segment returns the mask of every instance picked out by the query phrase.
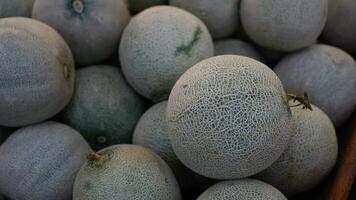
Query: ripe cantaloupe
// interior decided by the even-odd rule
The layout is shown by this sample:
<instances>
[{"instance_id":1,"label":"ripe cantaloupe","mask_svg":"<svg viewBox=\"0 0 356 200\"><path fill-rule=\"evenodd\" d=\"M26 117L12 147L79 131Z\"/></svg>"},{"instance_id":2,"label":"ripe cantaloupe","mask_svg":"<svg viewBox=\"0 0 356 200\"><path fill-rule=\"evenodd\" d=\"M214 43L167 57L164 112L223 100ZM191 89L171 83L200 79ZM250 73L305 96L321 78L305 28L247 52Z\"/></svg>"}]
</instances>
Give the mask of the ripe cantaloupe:
<instances>
[{"instance_id":1,"label":"ripe cantaloupe","mask_svg":"<svg viewBox=\"0 0 356 200\"><path fill-rule=\"evenodd\" d=\"M243 180L225 181L221 182L214 185L204 192L197 200L288 200L282 193L272 186L264 182L252 179L241 179Z\"/></svg>"},{"instance_id":2,"label":"ripe cantaloupe","mask_svg":"<svg viewBox=\"0 0 356 200\"><path fill-rule=\"evenodd\" d=\"M11 17L30 17L31 15L32 8L35 0L1 0L0 3L0 18Z\"/></svg>"},{"instance_id":3,"label":"ripe cantaloupe","mask_svg":"<svg viewBox=\"0 0 356 200\"><path fill-rule=\"evenodd\" d=\"M71 51L60 35L50 27L38 21L26 18L4 18L0 20L0 39L1 43L0 48L0 125L7 126L23 126L43 121L53 116L63 109L72 96L74 87L74 63Z\"/></svg>"},{"instance_id":4,"label":"ripe cantaloupe","mask_svg":"<svg viewBox=\"0 0 356 200\"><path fill-rule=\"evenodd\" d=\"M100 149L114 144L125 143L130 143L135 125L144 111L144 103L142 99L127 83L118 67L101 65L102 66L93 66L82 68L77 71L76 86L74 96L69 104L59 117L62 121L76 129L83 135L94 149Z\"/></svg>"},{"instance_id":5,"label":"ripe cantaloupe","mask_svg":"<svg viewBox=\"0 0 356 200\"><path fill-rule=\"evenodd\" d=\"M40 124L34 125L19 129L10 136L0 148L0 192L11 199L22 200L57 200L70 199L72 193L72 189L76 174L85 160L86 156L90 150L89 146L82 136L73 129L63 124L55 122L45 122Z\"/></svg>"},{"instance_id":6,"label":"ripe cantaloupe","mask_svg":"<svg viewBox=\"0 0 356 200\"><path fill-rule=\"evenodd\" d=\"M336 161L338 152L337 136L333 125L331 121L323 111L313 105L313 111L307 110L300 107L295 107L291 108L293 117L296 123L296 133L293 137L287 149L278 160L267 169L258 175L259 178L269 183L279 189L285 194L294 194L304 192L318 185L329 173L332 169Z\"/></svg>"},{"instance_id":7,"label":"ripe cantaloupe","mask_svg":"<svg viewBox=\"0 0 356 200\"><path fill-rule=\"evenodd\" d=\"M178 7L186 10L192 13L201 19L207 26L213 38L216 39L227 37L233 35L237 30L239 26L239 8L240 0L223 0L225 1L217 0L201 0L197 1L187 0L169 0L170 5Z\"/></svg>"},{"instance_id":8,"label":"ripe cantaloupe","mask_svg":"<svg viewBox=\"0 0 356 200\"><path fill-rule=\"evenodd\" d=\"M239 55L248 57L252 58L261 62L264 62L264 60L256 49L251 45L241 40L235 39L222 39L224 40L219 40L214 42L215 56L222 55Z\"/></svg>"},{"instance_id":9,"label":"ripe cantaloupe","mask_svg":"<svg viewBox=\"0 0 356 200\"><path fill-rule=\"evenodd\" d=\"M169 6L157 6L145 10L133 18L125 29L121 39L120 50L120 59L124 75L133 88L142 95L156 102L167 99L172 87L176 81L185 71L198 62L206 58L213 56L213 43L210 35L206 27L203 22L193 15L181 9Z\"/></svg>"},{"instance_id":10,"label":"ripe cantaloupe","mask_svg":"<svg viewBox=\"0 0 356 200\"><path fill-rule=\"evenodd\" d=\"M129 5L129 8L132 13L138 13L150 7L156 6L159 5L163 5L168 3L168 0L127 0Z\"/></svg>"},{"instance_id":11,"label":"ripe cantaloupe","mask_svg":"<svg viewBox=\"0 0 356 200\"><path fill-rule=\"evenodd\" d=\"M300 0L296 1L286 0L242 0L240 9L241 13L241 19L244 29L251 39L260 45L272 49L282 51L292 51L304 48L316 42L316 40L321 33L325 24L327 18L328 0Z\"/></svg>"},{"instance_id":12,"label":"ripe cantaloupe","mask_svg":"<svg viewBox=\"0 0 356 200\"><path fill-rule=\"evenodd\" d=\"M356 31L356 0L329 0L329 5L328 18L323 34L324 38L331 44L337 46L350 53L356 55L356 39L355 35Z\"/></svg>"},{"instance_id":13,"label":"ripe cantaloupe","mask_svg":"<svg viewBox=\"0 0 356 200\"><path fill-rule=\"evenodd\" d=\"M179 188L175 178L171 170L163 160L152 151L143 147L134 145L115 145L101 150L97 153L93 153L87 162L81 168L76 178L74 187L73 200L181 200Z\"/></svg>"},{"instance_id":14,"label":"ripe cantaloupe","mask_svg":"<svg viewBox=\"0 0 356 200\"><path fill-rule=\"evenodd\" d=\"M300 95L305 91L309 93L310 101L328 114L335 126L341 126L350 116L356 108L356 67L355 60L345 52L340 49L326 45L315 45L302 51L290 55L285 58L276 66L275 71L281 80L286 91L295 93Z\"/></svg>"},{"instance_id":15,"label":"ripe cantaloupe","mask_svg":"<svg viewBox=\"0 0 356 200\"><path fill-rule=\"evenodd\" d=\"M253 175L265 169L277 159L285 149L293 133L294 128L291 114L281 82L271 69L257 61L246 57L233 55L223 55L204 60L187 71L176 83L169 98L167 108L167 120L169 131L169 135L174 151L183 164L199 174L216 179L232 179L241 178Z\"/></svg>"},{"instance_id":16,"label":"ripe cantaloupe","mask_svg":"<svg viewBox=\"0 0 356 200\"><path fill-rule=\"evenodd\" d=\"M72 50L76 63L80 65L89 65L104 61L115 55L120 37L122 31L128 22L130 18L129 12L125 0L100 0L96 1L88 0L54 0L36 0L34 5L32 17L48 24L58 31L68 43Z\"/></svg>"}]
</instances>

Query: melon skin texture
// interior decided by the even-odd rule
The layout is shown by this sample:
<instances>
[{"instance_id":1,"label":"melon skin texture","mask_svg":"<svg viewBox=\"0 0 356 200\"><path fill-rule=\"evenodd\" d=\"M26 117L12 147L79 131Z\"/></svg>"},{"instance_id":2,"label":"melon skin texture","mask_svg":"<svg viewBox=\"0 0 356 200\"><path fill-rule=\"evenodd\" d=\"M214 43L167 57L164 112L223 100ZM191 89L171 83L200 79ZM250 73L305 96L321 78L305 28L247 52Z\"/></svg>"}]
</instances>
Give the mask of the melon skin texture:
<instances>
[{"instance_id":1,"label":"melon skin texture","mask_svg":"<svg viewBox=\"0 0 356 200\"><path fill-rule=\"evenodd\" d=\"M101 150L97 154L100 158L96 160L88 160L81 168L77 176L74 187L73 200L154 200L181 200L179 188L173 173L166 163L157 155L152 151L143 147L134 145L115 145Z\"/></svg>"},{"instance_id":2,"label":"melon skin texture","mask_svg":"<svg viewBox=\"0 0 356 200\"><path fill-rule=\"evenodd\" d=\"M124 78L119 68L112 66L101 65L99 66L91 66L79 69L77 73L75 93L70 103L59 116L60 120L65 123L78 130L87 140L94 149L100 149L114 144L125 143L130 143L135 125L143 113L145 108L143 100L129 85Z\"/></svg>"},{"instance_id":3,"label":"melon skin texture","mask_svg":"<svg viewBox=\"0 0 356 200\"><path fill-rule=\"evenodd\" d=\"M127 80L137 92L155 102L159 102L167 99L172 88L177 79L188 69L195 64L204 59L213 56L214 52L212 39L206 27L203 22L193 15L181 9L169 6L158 6L147 9L134 17L125 29L121 39L120 50L120 59L123 72Z\"/></svg>"},{"instance_id":4,"label":"melon skin texture","mask_svg":"<svg viewBox=\"0 0 356 200\"><path fill-rule=\"evenodd\" d=\"M89 146L82 136L73 129L66 125L55 122L45 122L40 124L34 125L19 129L10 136L0 148L0 192L11 199L22 200L57 200L70 199L72 193L72 189L76 174L85 160L86 156L90 150Z\"/></svg>"},{"instance_id":5,"label":"melon skin texture","mask_svg":"<svg viewBox=\"0 0 356 200\"><path fill-rule=\"evenodd\" d=\"M127 0L129 4L129 8L132 13L138 13L150 7L161 5L164 5L168 3L168 0Z\"/></svg>"},{"instance_id":6,"label":"melon skin texture","mask_svg":"<svg viewBox=\"0 0 356 200\"><path fill-rule=\"evenodd\" d=\"M167 104L167 101L164 101L154 105L144 113L138 122L135 129L133 136L133 144L139 145L148 148L152 150L164 160L170 167L175 174L177 178L178 182L180 186L183 190L189 190L197 188L202 188L209 187L214 181L204 177L203 177L190 170L183 165L179 160L175 154L171 145L168 134L168 129L165 116Z\"/></svg>"},{"instance_id":7,"label":"melon skin texture","mask_svg":"<svg viewBox=\"0 0 356 200\"><path fill-rule=\"evenodd\" d=\"M356 1L352 0L339 0L337 1L333 0L329 0L329 7L328 18L323 34L324 39L328 41L329 43L353 54L356 55L356 36L355 38L356 28L355 26L356 22Z\"/></svg>"},{"instance_id":8,"label":"melon skin texture","mask_svg":"<svg viewBox=\"0 0 356 200\"><path fill-rule=\"evenodd\" d=\"M201 0L197 1L185 0L169 0L170 5L178 7L186 10L192 13L201 19L207 26L213 38L216 39L227 37L233 35L237 30L239 26L239 6L240 0Z\"/></svg>"},{"instance_id":9,"label":"melon skin texture","mask_svg":"<svg viewBox=\"0 0 356 200\"><path fill-rule=\"evenodd\" d=\"M31 15L32 8L35 0L1 0L0 3L0 18L11 17L30 17Z\"/></svg>"},{"instance_id":10,"label":"melon skin texture","mask_svg":"<svg viewBox=\"0 0 356 200\"><path fill-rule=\"evenodd\" d=\"M297 94L302 95L305 90L309 95L310 102L326 112L333 122L335 126L341 126L351 115L356 107L356 67L355 60L345 52L340 49L331 46L323 45L316 45L290 55L286 57L278 64L274 70L281 80L287 92L291 92Z\"/></svg>"},{"instance_id":11,"label":"melon skin texture","mask_svg":"<svg viewBox=\"0 0 356 200\"><path fill-rule=\"evenodd\" d=\"M215 56L222 55L237 55L249 57L253 59L257 60L261 62L264 62L264 60L257 50L251 45L241 40L235 39L225 39L221 40L218 40L214 42Z\"/></svg>"},{"instance_id":12,"label":"melon skin texture","mask_svg":"<svg viewBox=\"0 0 356 200\"><path fill-rule=\"evenodd\" d=\"M282 193L272 186L264 182L252 179L243 179L241 180L227 181L223 181L214 185L207 190L201 195L199 196L197 200L253 200L288 200Z\"/></svg>"},{"instance_id":13,"label":"melon skin texture","mask_svg":"<svg viewBox=\"0 0 356 200\"><path fill-rule=\"evenodd\" d=\"M294 51L312 45L321 33L327 19L328 4L328 0L300 0L296 1L284 0L242 0L240 5L241 19L244 29L252 40L261 46L275 50L284 51Z\"/></svg>"},{"instance_id":14,"label":"melon skin texture","mask_svg":"<svg viewBox=\"0 0 356 200\"><path fill-rule=\"evenodd\" d=\"M293 123L289 107L286 100L286 95L280 81L273 71L263 64L247 57L232 55L223 55L204 60L190 69L178 80L173 89L168 101L166 116L169 130L169 135L174 151L183 164L194 171L207 177L218 179L232 179L241 178L253 175L265 169L277 159L285 149L293 133Z\"/></svg>"},{"instance_id":15,"label":"melon skin texture","mask_svg":"<svg viewBox=\"0 0 356 200\"><path fill-rule=\"evenodd\" d=\"M27 125L40 122L50 118L63 109L70 100L72 96L74 87L74 78L75 74L74 63L71 51L60 35L50 27L38 21L26 18L5 18L0 20L0 39L1 43L0 48L0 125L4 126L15 127Z\"/></svg>"},{"instance_id":16,"label":"melon skin texture","mask_svg":"<svg viewBox=\"0 0 356 200\"><path fill-rule=\"evenodd\" d=\"M259 178L269 183L279 189L285 194L295 194L305 192L320 184L327 176L329 174L336 162L338 151L337 136L333 125L330 119L323 111L312 105L313 111L307 110L300 107L295 107L291 108L293 117L296 123L296 132L286 150L278 160L267 169L258 175Z\"/></svg>"},{"instance_id":17,"label":"melon skin texture","mask_svg":"<svg viewBox=\"0 0 356 200\"><path fill-rule=\"evenodd\" d=\"M36 0L33 10L32 17L48 24L58 31L64 38L72 49L75 60L78 65L90 65L99 63L108 59L116 54L119 41L122 31L131 18L125 0L101 0L97 1L89 0L55 0Z\"/></svg>"}]
</instances>

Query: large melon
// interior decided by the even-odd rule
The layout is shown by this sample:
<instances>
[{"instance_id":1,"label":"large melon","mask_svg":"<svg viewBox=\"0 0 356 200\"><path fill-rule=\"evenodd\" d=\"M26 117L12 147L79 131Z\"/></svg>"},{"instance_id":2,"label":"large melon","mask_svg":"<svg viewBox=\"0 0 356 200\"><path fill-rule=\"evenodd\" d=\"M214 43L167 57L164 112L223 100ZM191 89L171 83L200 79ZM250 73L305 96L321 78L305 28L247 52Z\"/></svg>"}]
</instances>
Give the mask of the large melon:
<instances>
[{"instance_id":1,"label":"large melon","mask_svg":"<svg viewBox=\"0 0 356 200\"><path fill-rule=\"evenodd\" d=\"M18 200L59 200L70 199L72 193L72 189L76 174L85 160L86 155L90 152L89 146L82 136L73 129L65 125L55 122L46 122L41 124L29 126L18 130L10 136L0 148L0 192L11 199Z\"/></svg>"},{"instance_id":2,"label":"large melon","mask_svg":"<svg viewBox=\"0 0 356 200\"><path fill-rule=\"evenodd\" d=\"M251 45L241 40L235 39L225 39L221 40L218 40L214 42L215 56L222 55L237 55L244 56L252 58L261 62L264 62L264 60L256 49Z\"/></svg>"},{"instance_id":3,"label":"large melon","mask_svg":"<svg viewBox=\"0 0 356 200\"><path fill-rule=\"evenodd\" d=\"M142 99L128 84L125 80L119 68L112 66L101 66L91 66L77 70L76 86L74 96L69 104L60 116L61 121L71 126L79 131L89 142L93 149L100 149L114 144L125 143L130 143L135 125L144 111L144 103Z\"/></svg>"},{"instance_id":4,"label":"large melon","mask_svg":"<svg viewBox=\"0 0 356 200\"><path fill-rule=\"evenodd\" d=\"M35 0L1 0L0 3L0 18L9 17L30 17L31 15L32 8Z\"/></svg>"},{"instance_id":5,"label":"large melon","mask_svg":"<svg viewBox=\"0 0 356 200\"><path fill-rule=\"evenodd\" d=\"M74 85L74 63L71 52L67 45L58 33L48 26L38 21L26 18L5 18L0 20L0 39L1 43L0 48L0 125L7 126L23 126L39 122L48 119L64 108L72 96Z\"/></svg>"},{"instance_id":6,"label":"large melon","mask_svg":"<svg viewBox=\"0 0 356 200\"><path fill-rule=\"evenodd\" d=\"M309 97L311 102L326 112L336 126L343 124L350 116L356 108L356 67L355 60L345 52L340 49L331 46L323 45L315 45L311 47L299 52L290 55L285 58L276 66L275 71L281 80L287 92L292 92L300 95L305 91L309 93Z\"/></svg>"},{"instance_id":7,"label":"large melon","mask_svg":"<svg viewBox=\"0 0 356 200\"><path fill-rule=\"evenodd\" d=\"M262 46L276 50L285 51L292 51L304 48L316 42L316 40L321 33L327 19L328 0L299 0L295 1L291 0L241 0L241 19L244 29L251 39Z\"/></svg>"},{"instance_id":8,"label":"large melon","mask_svg":"<svg viewBox=\"0 0 356 200\"><path fill-rule=\"evenodd\" d=\"M323 179L327 176L332 169L336 161L338 152L337 136L333 125L331 121L325 113L317 107L313 106L313 111L308 110L297 107L292 108L292 114L296 124L296 133L293 137L287 149L277 161L271 166L260 174L258 177L274 186L280 190L285 194L294 194L304 192L320 184Z\"/></svg>"},{"instance_id":9,"label":"large melon","mask_svg":"<svg viewBox=\"0 0 356 200\"><path fill-rule=\"evenodd\" d=\"M142 95L157 102L167 99L172 87L176 81L185 71L198 62L206 58L213 56L213 43L210 35L206 27L203 22L193 15L181 9L168 6L157 6L149 9L142 12L133 18L126 28L121 39L120 50L120 59L123 72L129 83Z\"/></svg>"},{"instance_id":10,"label":"large melon","mask_svg":"<svg viewBox=\"0 0 356 200\"><path fill-rule=\"evenodd\" d=\"M204 60L187 71L176 83L169 98L167 109L167 119L170 140L177 157L188 167L199 174L209 177L219 179L233 179L246 177L257 173L265 169L279 157L285 149L293 133L294 128L291 114L281 82L271 69L259 62L243 56L223 55Z\"/></svg>"},{"instance_id":11,"label":"large melon","mask_svg":"<svg viewBox=\"0 0 356 200\"><path fill-rule=\"evenodd\" d=\"M171 170L165 162L158 156L150 150L136 145L116 145L103 149L97 153L93 153L89 159L82 167L77 176L74 187L73 200L181 200L179 188L175 178Z\"/></svg>"},{"instance_id":12,"label":"large melon","mask_svg":"<svg viewBox=\"0 0 356 200\"><path fill-rule=\"evenodd\" d=\"M188 0L169 0L170 5L179 7L188 11L192 13L201 19L207 26L213 38L216 39L227 37L233 35L238 28L239 24L239 9L240 0L223 0L225 1L217 0L194 0L196 1Z\"/></svg>"},{"instance_id":13,"label":"large melon","mask_svg":"<svg viewBox=\"0 0 356 200\"><path fill-rule=\"evenodd\" d=\"M261 181L256 180L252 179L243 179L241 180L229 181L225 181L218 183L211 187L202 194L197 200L287 200L287 198L279 191L275 188L268 184Z\"/></svg>"},{"instance_id":14,"label":"large melon","mask_svg":"<svg viewBox=\"0 0 356 200\"><path fill-rule=\"evenodd\" d=\"M168 3L168 0L127 0L129 4L129 8L132 13L138 13L150 7L156 6L159 5L163 5Z\"/></svg>"},{"instance_id":15,"label":"large melon","mask_svg":"<svg viewBox=\"0 0 356 200\"><path fill-rule=\"evenodd\" d=\"M76 63L80 65L86 65L95 64L110 58L116 54L121 33L130 18L129 12L127 7L126 0L70 0L36 0L34 5L32 17L48 24L58 31L64 38L67 41L73 52Z\"/></svg>"}]
</instances>

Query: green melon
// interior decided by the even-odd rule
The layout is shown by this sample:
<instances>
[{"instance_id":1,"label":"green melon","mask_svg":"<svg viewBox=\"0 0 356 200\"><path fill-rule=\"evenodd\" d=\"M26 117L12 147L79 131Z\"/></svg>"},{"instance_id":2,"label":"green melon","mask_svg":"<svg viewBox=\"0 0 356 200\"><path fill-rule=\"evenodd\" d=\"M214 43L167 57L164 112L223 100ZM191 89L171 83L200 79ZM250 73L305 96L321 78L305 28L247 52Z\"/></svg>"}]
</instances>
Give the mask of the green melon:
<instances>
[{"instance_id":1,"label":"green melon","mask_svg":"<svg viewBox=\"0 0 356 200\"><path fill-rule=\"evenodd\" d=\"M127 0L129 5L129 8L132 13L138 13L150 7L167 4L168 0Z\"/></svg>"},{"instance_id":2,"label":"green melon","mask_svg":"<svg viewBox=\"0 0 356 200\"><path fill-rule=\"evenodd\" d=\"M68 43L72 50L76 62L80 65L87 65L96 64L110 58L116 54L121 33L124 28L130 19L129 12L125 0L68 0L36 0L34 5L32 17L48 24L58 31Z\"/></svg>"},{"instance_id":3,"label":"green melon","mask_svg":"<svg viewBox=\"0 0 356 200\"><path fill-rule=\"evenodd\" d=\"M11 17L30 17L31 15L32 8L35 0L1 0L0 3L0 18Z\"/></svg>"},{"instance_id":4,"label":"green melon","mask_svg":"<svg viewBox=\"0 0 356 200\"><path fill-rule=\"evenodd\" d=\"M332 169L336 161L338 152L337 136L333 125L331 121L325 113L317 107L313 106L313 111L303 109L300 107L293 107L291 112L296 123L296 133L293 137L287 149L277 161L266 170L261 173L258 177L274 186L286 194L294 194L304 192L320 184L326 177Z\"/></svg>"},{"instance_id":5,"label":"green melon","mask_svg":"<svg viewBox=\"0 0 356 200\"><path fill-rule=\"evenodd\" d=\"M73 197L73 200L181 200L179 188L175 178L171 170L165 162L158 156L150 150L136 145L116 145L111 146L91 155L86 163L82 167L79 172L75 181Z\"/></svg>"},{"instance_id":6,"label":"green melon","mask_svg":"<svg viewBox=\"0 0 356 200\"><path fill-rule=\"evenodd\" d=\"M199 174L216 179L232 179L241 178L253 175L265 169L275 161L284 151L293 133L294 126L286 95L281 82L271 69L256 60L241 56L231 55L223 55L204 60L187 71L176 83L169 97L166 114L169 131L169 135L174 151L180 160L188 167Z\"/></svg>"},{"instance_id":7,"label":"green melon","mask_svg":"<svg viewBox=\"0 0 356 200\"><path fill-rule=\"evenodd\" d=\"M156 102L167 99L172 87L176 81L185 71L198 62L206 58L213 56L213 43L210 35L206 27L203 22L193 15L181 9L169 6L157 6L148 9L135 16L124 30L120 46L120 59L124 75L133 88L142 95Z\"/></svg>"},{"instance_id":8,"label":"green melon","mask_svg":"<svg viewBox=\"0 0 356 200\"><path fill-rule=\"evenodd\" d=\"M11 199L22 200L57 200L70 199L72 193L72 189L76 174L79 170L90 150L89 146L82 136L73 129L63 124L55 122L47 122L22 128L13 133L0 147L0 192Z\"/></svg>"},{"instance_id":9,"label":"green melon","mask_svg":"<svg viewBox=\"0 0 356 200\"><path fill-rule=\"evenodd\" d=\"M92 66L79 69L77 73L76 83L74 96L69 104L59 117L62 121L78 130L89 142L93 149L100 149L114 144L125 143L131 143L132 133L137 122L144 111L144 104L143 100L128 84L125 80L119 68L112 66L103 66Z\"/></svg>"},{"instance_id":10,"label":"green melon","mask_svg":"<svg viewBox=\"0 0 356 200\"><path fill-rule=\"evenodd\" d=\"M228 181L224 181L214 185L204 192L197 200L287 200L287 198L279 191L275 188L268 184L261 181L256 180L252 179L241 179L243 180Z\"/></svg>"},{"instance_id":11,"label":"green melon","mask_svg":"<svg viewBox=\"0 0 356 200\"><path fill-rule=\"evenodd\" d=\"M219 40L214 42L215 56L222 55L237 55L244 56L252 58L261 62L264 62L264 60L256 49L251 45L241 40L235 39L222 39L224 40Z\"/></svg>"},{"instance_id":12,"label":"green melon","mask_svg":"<svg viewBox=\"0 0 356 200\"><path fill-rule=\"evenodd\" d=\"M26 18L4 18L0 20L0 39L1 43L0 48L0 125L7 126L23 126L39 122L47 119L53 116L63 109L72 96L74 87L74 63L70 49L58 33L48 26L38 21Z\"/></svg>"}]
</instances>

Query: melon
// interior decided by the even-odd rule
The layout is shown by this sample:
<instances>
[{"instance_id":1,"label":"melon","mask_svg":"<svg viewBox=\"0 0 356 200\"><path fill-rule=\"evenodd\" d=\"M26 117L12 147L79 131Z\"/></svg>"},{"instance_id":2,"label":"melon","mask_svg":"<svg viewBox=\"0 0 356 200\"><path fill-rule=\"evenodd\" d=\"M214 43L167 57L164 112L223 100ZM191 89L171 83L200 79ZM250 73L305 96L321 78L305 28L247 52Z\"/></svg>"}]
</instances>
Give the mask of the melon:
<instances>
[{"instance_id":1,"label":"melon","mask_svg":"<svg viewBox=\"0 0 356 200\"><path fill-rule=\"evenodd\" d=\"M356 36L355 38L356 28L355 26L356 22L356 0L339 0L337 1L333 0L329 0L329 9L327 22L323 33L323 37L331 44L341 48L346 51L355 55L356 55Z\"/></svg>"},{"instance_id":2,"label":"melon","mask_svg":"<svg viewBox=\"0 0 356 200\"><path fill-rule=\"evenodd\" d=\"M337 136L333 125L330 119L323 111L313 105L313 111L307 110L300 107L293 107L291 110L296 126L296 133L293 137L287 149L278 160L267 169L257 176L280 190L285 194L294 194L304 192L320 184L326 177L332 169L336 161L338 152Z\"/></svg>"},{"instance_id":3,"label":"melon","mask_svg":"<svg viewBox=\"0 0 356 200\"><path fill-rule=\"evenodd\" d=\"M218 40L214 42L215 56L222 55L239 55L248 57L252 58L261 62L264 62L264 60L256 49L251 45L241 40L235 39L225 39L221 40Z\"/></svg>"},{"instance_id":4,"label":"melon","mask_svg":"<svg viewBox=\"0 0 356 200\"><path fill-rule=\"evenodd\" d=\"M214 185L207 190L199 196L197 200L256 200L288 200L282 193L272 186L264 182L252 179L243 179L241 180L227 181L223 181Z\"/></svg>"},{"instance_id":5,"label":"melon","mask_svg":"<svg viewBox=\"0 0 356 200\"><path fill-rule=\"evenodd\" d=\"M218 0L201 0L197 1L185 0L169 0L170 5L178 7L186 10L192 13L201 19L207 26L213 38L216 39L227 37L233 35L237 30L239 26L239 6L240 0L223 0L225 1Z\"/></svg>"},{"instance_id":6,"label":"melon","mask_svg":"<svg viewBox=\"0 0 356 200\"><path fill-rule=\"evenodd\" d=\"M121 63L123 72L126 78L135 90L145 97L150 99L155 102L159 102L167 99L172 88L177 79L188 69L195 64L204 59L213 56L214 52L212 39L206 27L203 22L193 15L181 9L169 6L158 6L147 9L134 17L124 30L119 50Z\"/></svg>"},{"instance_id":7,"label":"melon","mask_svg":"<svg viewBox=\"0 0 356 200\"><path fill-rule=\"evenodd\" d=\"M296 1L286 0L242 0L240 8L241 16L241 21L245 31L252 40L261 46L275 50L284 51L293 51L304 48L313 44L321 33L327 19L328 4L328 0L300 0Z\"/></svg>"},{"instance_id":8,"label":"melon","mask_svg":"<svg viewBox=\"0 0 356 200\"><path fill-rule=\"evenodd\" d=\"M74 187L73 200L180 200L181 196L177 182L171 170L165 162L157 155L152 151L143 147L134 145L114 145L101 150L89 156L87 161L80 170L76 178Z\"/></svg>"},{"instance_id":9,"label":"melon","mask_svg":"<svg viewBox=\"0 0 356 200\"><path fill-rule=\"evenodd\" d=\"M199 175L190 170L183 165L179 160L175 154L170 143L168 133L168 129L166 121L165 112L166 114L167 101L164 101L154 105L144 113L138 122L135 129L133 136L133 144L139 145L148 148L152 150L164 160L170 167L175 174L177 178L179 184L182 189L187 190L191 190L197 188L204 188L209 186L213 181Z\"/></svg>"},{"instance_id":10,"label":"melon","mask_svg":"<svg viewBox=\"0 0 356 200\"><path fill-rule=\"evenodd\" d=\"M1 0L0 5L0 18L11 17L30 17L31 15L32 8L35 0Z\"/></svg>"},{"instance_id":11,"label":"melon","mask_svg":"<svg viewBox=\"0 0 356 200\"><path fill-rule=\"evenodd\" d=\"M0 126L0 146L13 131L11 128L5 127Z\"/></svg>"},{"instance_id":12,"label":"melon","mask_svg":"<svg viewBox=\"0 0 356 200\"><path fill-rule=\"evenodd\" d=\"M22 128L13 133L0 148L0 192L11 199L22 200L57 200L70 199L72 193L72 189L76 174L85 160L86 156L90 150L89 146L82 136L73 129L63 124L50 121Z\"/></svg>"},{"instance_id":13,"label":"melon","mask_svg":"<svg viewBox=\"0 0 356 200\"><path fill-rule=\"evenodd\" d=\"M87 0L55 0L36 0L34 5L32 17L48 24L58 31L68 43L73 53L75 60L78 65L87 65L96 64L110 58L116 54L121 33L124 28L130 19L129 11L127 7L126 0L101 0L97 1Z\"/></svg>"},{"instance_id":14,"label":"melon","mask_svg":"<svg viewBox=\"0 0 356 200\"><path fill-rule=\"evenodd\" d=\"M100 149L114 144L125 143L130 143L135 125L143 113L145 108L143 100L127 83L118 67L103 65L82 68L77 71L77 75L74 96L69 104L59 116L60 120L79 131L87 140L93 149Z\"/></svg>"},{"instance_id":15,"label":"melon","mask_svg":"<svg viewBox=\"0 0 356 200\"><path fill-rule=\"evenodd\" d=\"M182 163L194 171L207 177L218 179L236 179L251 176L265 169L275 161L282 154L294 132L294 126L285 92L280 81L273 71L263 64L253 59L241 56L231 55L223 55L204 60L194 66L181 76L175 85L169 97L166 114L169 131L169 135L174 151Z\"/></svg>"},{"instance_id":16,"label":"melon","mask_svg":"<svg viewBox=\"0 0 356 200\"><path fill-rule=\"evenodd\" d=\"M42 23L32 19L31 18L4 18L0 20L0 39L1 43L0 48L0 125L14 127L27 125L43 121L53 116L63 109L70 100L73 94L75 69L72 54L68 46L59 34L50 27Z\"/></svg>"},{"instance_id":17,"label":"melon","mask_svg":"<svg viewBox=\"0 0 356 200\"><path fill-rule=\"evenodd\" d=\"M276 66L275 71L281 80L286 91L301 94L305 91L308 92L311 103L317 106L325 112L331 119L335 126L340 126L347 120L356 108L356 67L355 60L345 52L340 49L326 45L318 44L301 51L292 54L286 57Z\"/></svg>"},{"instance_id":18,"label":"melon","mask_svg":"<svg viewBox=\"0 0 356 200\"><path fill-rule=\"evenodd\" d=\"M163 5L168 3L168 0L127 0L129 4L129 8L132 13L138 13L150 7L156 6L159 5Z\"/></svg>"}]
</instances>

